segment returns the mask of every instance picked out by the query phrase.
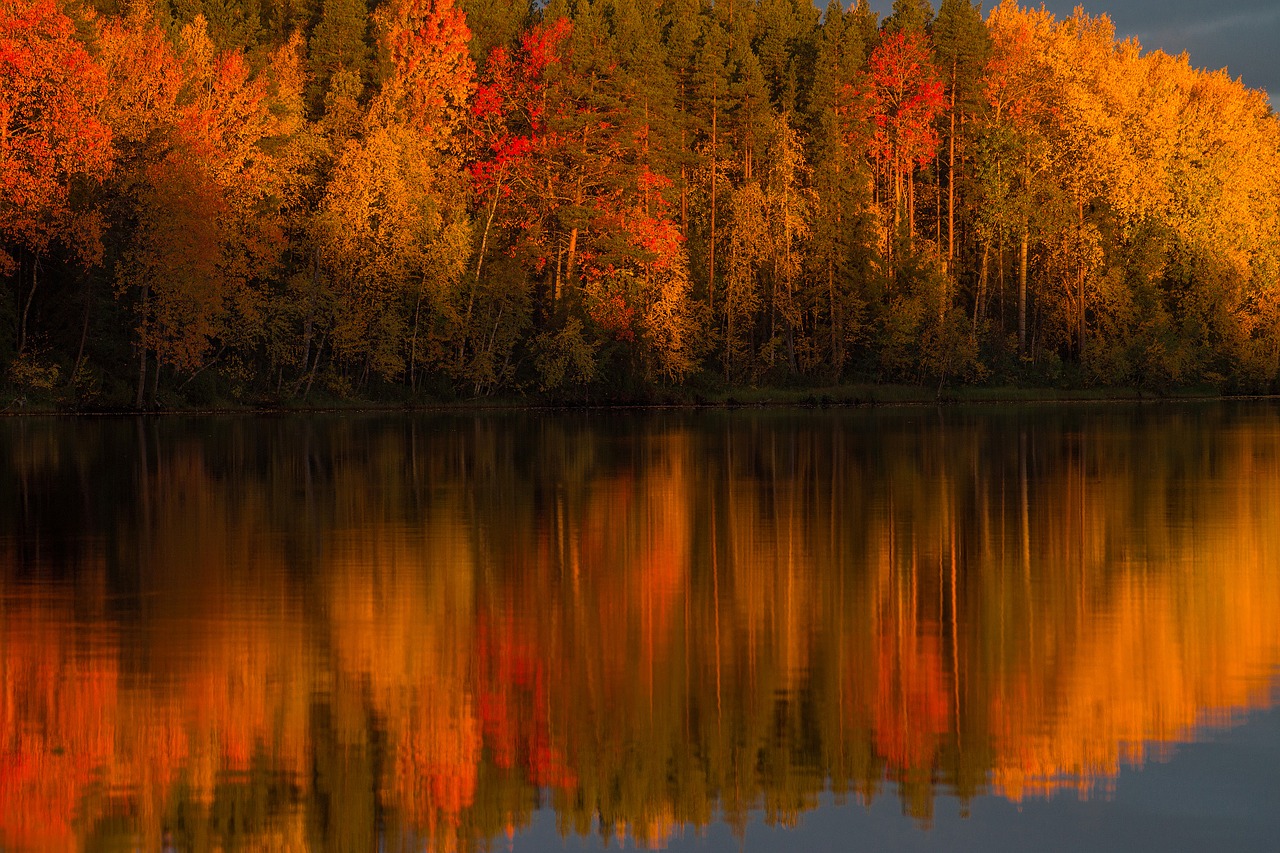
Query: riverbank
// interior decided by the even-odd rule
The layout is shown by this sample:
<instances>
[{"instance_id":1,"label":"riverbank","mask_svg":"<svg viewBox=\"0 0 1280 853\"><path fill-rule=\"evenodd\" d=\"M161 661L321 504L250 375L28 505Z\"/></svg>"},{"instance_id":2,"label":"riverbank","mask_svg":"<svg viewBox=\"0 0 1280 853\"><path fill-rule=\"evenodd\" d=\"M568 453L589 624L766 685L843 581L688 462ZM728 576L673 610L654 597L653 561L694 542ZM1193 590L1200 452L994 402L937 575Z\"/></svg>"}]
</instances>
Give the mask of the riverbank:
<instances>
[{"instance_id":1,"label":"riverbank","mask_svg":"<svg viewBox=\"0 0 1280 853\"><path fill-rule=\"evenodd\" d=\"M1054 388L1005 385L934 388L918 385L851 383L816 387L735 387L700 392L687 389L655 389L641 396L602 397L598 394L572 398L539 394L457 399L442 399L425 396L408 399L344 398L322 396L300 399L237 401L195 404L179 402L139 409L94 401L86 404L56 398L14 394L0 396L0 416L43 415L196 414L235 414L307 412L450 411L532 409L563 410L598 409L792 407L854 407L987 404L1044 404L1097 402L1119 403L1196 401L1242 399L1266 399L1274 395L1230 394L1210 386L1190 386L1156 389L1128 387Z\"/></svg>"}]
</instances>

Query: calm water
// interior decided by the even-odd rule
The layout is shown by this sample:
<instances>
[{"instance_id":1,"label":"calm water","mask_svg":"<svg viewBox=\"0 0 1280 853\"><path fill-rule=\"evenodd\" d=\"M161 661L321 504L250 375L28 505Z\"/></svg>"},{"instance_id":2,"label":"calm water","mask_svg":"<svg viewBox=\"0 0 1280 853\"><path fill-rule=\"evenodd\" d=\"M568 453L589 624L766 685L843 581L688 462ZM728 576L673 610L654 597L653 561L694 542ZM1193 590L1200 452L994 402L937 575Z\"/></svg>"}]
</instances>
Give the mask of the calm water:
<instances>
[{"instance_id":1,"label":"calm water","mask_svg":"<svg viewBox=\"0 0 1280 853\"><path fill-rule=\"evenodd\" d=\"M727 850L1276 849L1280 837L1280 547L1280 407L1263 404L895 411L156 419L16 419L0 422L0 849L528 850L647 846Z\"/></svg>"}]
</instances>

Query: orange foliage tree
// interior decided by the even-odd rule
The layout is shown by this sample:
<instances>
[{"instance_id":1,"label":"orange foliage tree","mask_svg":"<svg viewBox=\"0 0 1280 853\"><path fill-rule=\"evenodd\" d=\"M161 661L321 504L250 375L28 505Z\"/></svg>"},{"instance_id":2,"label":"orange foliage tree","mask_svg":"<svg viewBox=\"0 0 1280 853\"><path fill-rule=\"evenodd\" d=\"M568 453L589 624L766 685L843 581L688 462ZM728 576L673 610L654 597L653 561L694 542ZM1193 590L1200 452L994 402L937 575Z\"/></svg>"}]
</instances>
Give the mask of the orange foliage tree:
<instances>
[{"instance_id":1,"label":"orange foliage tree","mask_svg":"<svg viewBox=\"0 0 1280 853\"><path fill-rule=\"evenodd\" d=\"M75 37L75 25L62 5L54 0L3 0L0 4L0 276L8 276L19 268L15 252L27 254L26 277L18 276L19 321L17 351L20 358L27 344L27 321L39 281L40 258L54 241L62 243L85 265L95 264L101 257L101 219L87 203L86 189L107 175L111 162L111 130L98 113L107 92L105 73Z\"/></svg>"},{"instance_id":2,"label":"orange foliage tree","mask_svg":"<svg viewBox=\"0 0 1280 853\"><path fill-rule=\"evenodd\" d=\"M362 383L371 372L388 378L400 373L415 386L421 363L445 360L438 338L457 334L459 296L456 285L470 251L470 228L460 190L459 140L474 79L474 66L467 49L468 31L461 11L449 0L404 0L384 8L377 17L382 43L390 62L387 77L365 116L363 137L347 143L333 171L314 226L320 256L332 283L334 305L330 321L335 355L359 369Z\"/></svg>"}]
</instances>

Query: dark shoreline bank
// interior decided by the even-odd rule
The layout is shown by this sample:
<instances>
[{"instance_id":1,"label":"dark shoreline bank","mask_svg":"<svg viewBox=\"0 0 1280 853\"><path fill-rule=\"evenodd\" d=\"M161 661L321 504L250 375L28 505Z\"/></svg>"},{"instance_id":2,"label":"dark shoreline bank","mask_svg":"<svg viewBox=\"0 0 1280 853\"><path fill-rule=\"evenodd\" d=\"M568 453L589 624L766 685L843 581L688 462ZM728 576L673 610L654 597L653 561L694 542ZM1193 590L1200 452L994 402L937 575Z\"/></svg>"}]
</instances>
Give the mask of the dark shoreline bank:
<instances>
[{"instance_id":1,"label":"dark shoreline bank","mask_svg":"<svg viewBox=\"0 0 1280 853\"><path fill-rule=\"evenodd\" d=\"M237 403L212 406L178 406L137 409L129 407L92 407L79 409L38 401L30 405L12 402L0 411L0 417L170 415L189 416L248 415L441 413L542 411L549 412L776 409L826 409L900 407L930 407L1101 404L1144 404L1280 400L1278 394L1230 394L1215 390L1191 388L1156 391L1132 388L1065 389L1020 387L963 387L937 392L918 386L860 384L807 389L741 388L709 395L673 395L668 399L632 400L572 400L523 397L438 401L393 402L370 400L323 400L308 402Z\"/></svg>"}]
</instances>

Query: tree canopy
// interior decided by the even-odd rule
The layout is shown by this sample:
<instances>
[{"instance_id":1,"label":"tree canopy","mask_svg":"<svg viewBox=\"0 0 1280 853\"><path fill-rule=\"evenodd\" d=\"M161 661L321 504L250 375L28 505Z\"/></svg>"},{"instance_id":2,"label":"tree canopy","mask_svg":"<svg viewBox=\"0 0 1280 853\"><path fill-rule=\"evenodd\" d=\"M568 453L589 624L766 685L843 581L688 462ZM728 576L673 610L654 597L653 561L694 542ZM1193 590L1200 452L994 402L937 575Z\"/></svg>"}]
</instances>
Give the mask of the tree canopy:
<instances>
[{"instance_id":1,"label":"tree canopy","mask_svg":"<svg viewBox=\"0 0 1280 853\"><path fill-rule=\"evenodd\" d=\"M989 11L968 0L900 0L882 23L864 2L819 10L805 0L706 5L685 0L556 0L543 6L520 2L231 0L90 7L77 0L0 0L0 355L11 397L37 390L77 406L346 397L415 400L540 393L564 399L643 398L666 389L872 381L1214 387L1224 391L1276 391L1280 374L1280 122L1263 95L1221 72L1120 39L1106 16L1057 17L1007 0Z\"/></svg>"}]
</instances>

